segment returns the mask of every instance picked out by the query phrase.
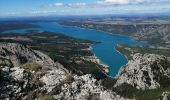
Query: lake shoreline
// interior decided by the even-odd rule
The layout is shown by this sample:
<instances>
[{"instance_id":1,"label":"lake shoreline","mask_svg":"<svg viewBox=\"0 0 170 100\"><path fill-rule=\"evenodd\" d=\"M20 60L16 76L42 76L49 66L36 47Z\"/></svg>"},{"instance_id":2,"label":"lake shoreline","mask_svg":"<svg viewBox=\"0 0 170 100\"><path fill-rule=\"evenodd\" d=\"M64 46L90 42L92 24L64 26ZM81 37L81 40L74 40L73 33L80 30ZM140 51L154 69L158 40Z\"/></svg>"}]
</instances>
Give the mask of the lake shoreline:
<instances>
[{"instance_id":1,"label":"lake shoreline","mask_svg":"<svg viewBox=\"0 0 170 100\"><path fill-rule=\"evenodd\" d=\"M132 46L139 46L144 45L144 43L138 42L133 41L129 36L120 35L116 34L109 34L106 32L98 31L98 30L82 28L70 26L61 25L56 22L36 22L38 23L33 23L40 26L42 28L36 28L39 30L44 31L55 32L60 33L67 36L79 39L94 41L97 41L101 43L96 43L92 44L93 50L91 50L94 55L98 58L95 59L99 59L100 64L103 64L105 71L106 72L110 72L106 75L112 76L114 77L118 72L121 67L127 63L127 59L126 59L125 55L121 54L115 49L112 48L119 44L126 44ZM105 67L108 66L110 67ZM110 70L105 70L108 69ZM29 28L28 30L30 30Z\"/></svg>"},{"instance_id":2,"label":"lake shoreline","mask_svg":"<svg viewBox=\"0 0 170 100\"><path fill-rule=\"evenodd\" d=\"M84 29L92 30L101 32L111 35L125 36L130 37L133 41L140 42L149 43L146 41L140 41L135 39L135 37L127 35L126 35L115 33L108 32L100 30L93 29L80 27L76 26L67 25L61 24L57 22L56 21L57 24L68 27L73 27L77 28Z\"/></svg>"},{"instance_id":3,"label":"lake shoreline","mask_svg":"<svg viewBox=\"0 0 170 100\"><path fill-rule=\"evenodd\" d=\"M90 48L90 52L91 50L96 58L97 61L98 59L98 64L100 64L104 66L104 69L107 75L108 76L112 78L116 77L119 71L117 73L115 76L111 76L107 74L110 72L109 68L110 66L106 64L102 63L102 62L95 54L92 50L93 49L91 45ZM94 29L84 28L76 26L62 25L64 24L57 23L57 24L68 27L73 27L77 28L84 29L92 30L101 32L111 35L125 36L126 36L128 35L125 35L119 34L106 32L104 31ZM115 48L115 49L118 53L122 55L126 58L127 62L126 64L121 66L119 70L123 68L121 67L124 67L128 62L129 61L127 56L119 51ZM135 41L133 37L132 36L128 36L129 37L133 39L133 41ZM118 43L117 45L119 45Z\"/></svg>"},{"instance_id":4,"label":"lake shoreline","mask_svg":"<svg viewBox=\"0 0 170 100\"><path fill-rule=\"evenodd\" d=\"M95 58L98 64L102 66L103 68L101 69L105 71L103 72L107 74L109 73L109 68L108 70L109 66L109 65L102 63L102 62L95 54L92 50L94 48L91 46L89 47L90 51L94 54L93 55Z\"/></svg>"}]
</instances>

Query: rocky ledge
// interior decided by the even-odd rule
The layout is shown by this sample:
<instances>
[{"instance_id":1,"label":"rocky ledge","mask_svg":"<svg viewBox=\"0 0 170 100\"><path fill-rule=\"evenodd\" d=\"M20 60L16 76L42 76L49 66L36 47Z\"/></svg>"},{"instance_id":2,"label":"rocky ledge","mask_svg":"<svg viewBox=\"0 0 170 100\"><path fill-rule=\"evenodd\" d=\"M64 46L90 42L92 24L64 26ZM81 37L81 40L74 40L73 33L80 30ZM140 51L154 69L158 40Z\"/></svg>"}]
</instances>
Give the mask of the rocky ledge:
<instances>
[{"instance_id":1,"label":"rocky ledge","mask_svg":"<svg viewBox=\"0 0 170 100\"><path fill-rule=\"evenodd\" d=\"M160 87L167 87L169 86L170 78L170 58L164 56L153 54L143 54L137 53L133 55L132 60L129 61L128 64L121 68L121 69L116 77L117 81L115 85L115 87L124 84L128 84L133 86L137 88L138 89L154 89Z\"/></svg>"},{"instance_id":2,"label":"rocky ledge","mask_svg":"<svg viewBox=\"0 0 170 100\"><path fill-rule=\"evenodd\" d=\"M62 100L83 100L90 99L111 100L121 100L125 99L121 97L115 93L102 87L99 81L98 81L90 75L89 74L81 76L73 75L75 74L70 74L68 70L64 68L64 66L57 62L54 62L51 58L44 54L38 51L34 50L31 49L25 46L15 43L0 43L0 95L0 99L5 100L13 99L26 100Z\"/></svg>"}]
</instances>

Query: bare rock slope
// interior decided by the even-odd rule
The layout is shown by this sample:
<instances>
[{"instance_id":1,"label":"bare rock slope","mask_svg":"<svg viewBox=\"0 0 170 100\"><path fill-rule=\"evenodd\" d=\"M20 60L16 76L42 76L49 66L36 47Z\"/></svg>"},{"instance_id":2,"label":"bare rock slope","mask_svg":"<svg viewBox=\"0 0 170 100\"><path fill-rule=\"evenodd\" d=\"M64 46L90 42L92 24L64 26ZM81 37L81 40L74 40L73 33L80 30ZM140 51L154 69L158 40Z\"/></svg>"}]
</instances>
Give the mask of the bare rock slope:
<instances>
[{"instance_id":1,"label":"bare rock slope","mask_svg":"<svg viewBox=\"0 0 170 100\"><path fill-rule=\"evenodd\" d=\"M33 50L25 46L19 44L13 43L0 43L0 95L0 99L4 100L6 99L33 100L62 100L84 100L88 99L115 100L119 100L124 99L115 93L109 90L103 88L97 80L90 75L77 76L77 75L70 74L62 65L57 62L54 62L51 58L44 54L38 51Z\"/></svg>"},{"instance_id":2,"label":"bare rock slope","mask_svg":"<svg viewBox=\"0 0 170 100\"><path fill-rule=\"evenodd\" d=\"M115 86L119 86L123 84L128 84L133 86L139 89L154 89L160 87L167 87L169 86L170 78L170 59L167 57L159 55L153 54L144 54L136 53L135 55L134 53L132 60L130 60L126 66L122 67L122 69L121 69L116 77L117 78L117 82L116 82Z\"/></svg>"}]
</instances>

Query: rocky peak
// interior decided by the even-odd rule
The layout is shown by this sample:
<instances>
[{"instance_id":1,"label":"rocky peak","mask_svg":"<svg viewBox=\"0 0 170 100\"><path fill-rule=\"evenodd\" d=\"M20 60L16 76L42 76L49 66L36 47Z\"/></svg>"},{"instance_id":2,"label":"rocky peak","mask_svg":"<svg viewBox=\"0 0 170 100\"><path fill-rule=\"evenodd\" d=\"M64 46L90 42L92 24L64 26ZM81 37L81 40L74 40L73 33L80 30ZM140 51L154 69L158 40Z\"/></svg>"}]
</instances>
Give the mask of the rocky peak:
<instances>
[{"instance_id":1,"label":"rocky peak","mask_svg":"<svg viewBox=\"0 0 170 100\"><path fill-rule=\"evenodd\" d=\"M14 66L17 66L21 64L25 63L29 61L33 61L38 63L42 63L43 65L50 66L48 65L53 66L54 63L53 60L50 60L52 59L42 53L38 51L30 49L31 48L27 48L27 47L20 44L14 43L0 43L0 56L1 58L5 58L10 60Z\"/></svg>"},{"instance_id":2,"label":"rocky peak","mask_svg":"<svg viewBox=\"0 0 170 100\"><path fill-rule=\"evenodd\" d=\"M60 99L69 100L85 100L89 99L112 100L123 100L125 99L121 97L115 93L110 90L104 89L101 85L99 81L98 81L90 75L89 74L81 76L70 74L60 63L56 62L54 62L51 58L44 54L38 51L29 48L20 44L14 43L0 43L0 95L0 99L4 100L5 99L33 100L62 100Z\"/></svg>"},{"instance_id":3,"label":"rocky peak","mask_svg":"<svg viewBox=\"0 0 170 100\"><path fill-rule=\"evenodd\" d=\"M126 66L122 67L122 68L119 72L116 78L117 78L117 81L115 86L119 86L125 83L128 84L129 84L139 89L154 89L165 85L166 84L160 82L164 79L164 78L169 80L170 74L170 59L164 56L153 54L144 54L136 53L135 55L134 53L132 60L130 60ZM165 67L166 65L166 69Z\"/></svg>"},{"instance_id":4,"label":"rocky peak","mask_svg":"<svg viewBox=\"0 0 170 100\"><path fill-rule=\"evenodd\" d=\"M0 90L1 94L0 95L0 99L11 99L13 98L18 99L29 98L28 95L29 95L31 91L32 93L36 91L44 91L43 88L49 84L44 81L48 79L44 79L42 82L41 79L42 77L48 76L49 79L53 80L54 81L49 81L53 85L47 86L50 88L49 89L53 87L61 81L65 79L66 75L68 74L66 69L60 64L58 62L54 62L51 58L44 54L40 52L29 48L20 44L14 43L0 43L0 67L1 73L0 77L1 81L0 86L1 84ZM54 78L49 78L50 77L52 77L51 73L53 73L58 76Z\"/></svg>"}]
</instances>

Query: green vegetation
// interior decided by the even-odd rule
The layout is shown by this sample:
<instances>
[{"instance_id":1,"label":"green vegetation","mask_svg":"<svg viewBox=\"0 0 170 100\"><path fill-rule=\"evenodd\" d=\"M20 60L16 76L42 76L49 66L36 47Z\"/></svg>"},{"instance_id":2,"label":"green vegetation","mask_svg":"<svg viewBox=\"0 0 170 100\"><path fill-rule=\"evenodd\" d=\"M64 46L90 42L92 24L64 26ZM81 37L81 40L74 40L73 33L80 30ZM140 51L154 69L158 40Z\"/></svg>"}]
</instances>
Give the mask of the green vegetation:
<instances>
[{"instance_id":1,"label":"green vegetation","mask_svg":"<svg viewBox=\"0 0 170 100\"><path fill-rule=\"evenodd\" d=\"M18 29L29 28L33 28L37 27L38 29L39 26L32 24L31 25L28 21L28 23L24 21L23 22L21 21L17 22L13 21L4 21L6 22L1 22L0 27L0 33L4 31Z\"/></svg>"},{"instance_id":2,"label":"green vegetation","mask_svg":"<svg viewBox=\"0 0 170 100\"><path fill-rule=\"evenodd\" d=\"M163 37L157 37L151 38L153 37L147 38L148 37L144 38L138 38L134 40L139 41L146 41L150 43L165 43L165 40L163 40ZM159 34L159 33L158 32L158 34Z\"/></svg>"},{"instance_id":3,"label":"green vegetation","mask_svg":"<svg viewBox=\"0 0 170 100\"><path fill-rule=\"evenodd\" d=\"M165 91L170 91L170 88L162 88L147 90L141 90L137 89L132 86L127 84L123 84L123 85L113 88L113 92L114 91L119 94L119 95L124 97L127 98L139 100L157 100L162 98L162 93Z\"/></svg>"},{"instance_id":4,"label":"green vegetation","mask_svg":"<svg viewBox=\"0 0 170 100\"><path fill-rule=\"evenodd\" d=\"M136 47L132 48L137 50L136 51L143 54L147 53L154 54L164 55L165 56L170 57L170 54L169 49L164 49L156 48L142 47L137 48L139 47L134 48Z\"/></svg>"},{"instance_id":5,"label":"green vegetation","mask_svg":"<svg viewBox=\"0 0 170 100\"><path fill-rule=\"evenodd\" d=\"M90 94L85 96L85 100L100 100L100 94L98 93L93 93L95 94L89 93Z\"/></svg>"},{"instance_id":6,"label":"green vegetation","mask_svg":"<svg viewBox=\"0 0 170 100\"><path fill-rule=\"evenodd\" d=\"M0 66L12 66L11 60L10 62L9 60L4 58L0 58L1 62Z\"/></svg>"},{"instance_id":7,"label":"green vegetation","mask_svg":"<svg viewBox=\"0 0 170 100\"><path fill-rule=\"evenodd\" d=\"M55 100L50 94L46 94L46 91L42 91L41 90L37 91L32 91L28 92L27 99L27 100L31 100L39 98L37 99L39 100Z\"/></svg>"},{"instance_id":8,"label":"green vegetation","mask_svg":"<svg viewBox=\"0 0 170 100\"><path fill-rule=\"evenodd\" d=\"M39 96L39 100L55 100L53 97L47 94L45 95L41 95Z\"/></svg>"},{"instance_id":9,"label":"green vegetation","mask_svg":"<svg viewBox=\"0 0 170 100\"><path fill-rule=\"evenodd\" d=\"M126 56L128 60L132 59L132 55L131 57L132 52L128 49L124 48L126 47L122 45L118 45L117 47L116 45L116 50L117 50L123 54L125 54L125 56Z\"/></svg>"},{"instance_id":10,"label":"green vegetation","mask_svg":"<svg viewBox=\"0 0 170 100\"><path fill-rule=\"evenodd\" d=\"M111 89L114 85L116 83L116 79L110 77L106 77L108 78L105 78L101 80L102 82L102 86L103 86L107 89Z\"/></svg>"},{"instance_id":11,"label":"green vegetation","mask_svg":"<svg viewBox=\"0 0 170 100\"><path fill-rule=\"evenodd\" d=\"M155 47L154 48L148 47L135 47L124 45L118 45L116 48L117 50L126 55L129 60L132 59L132 58L131 54L137 53L146 54L146 53L150 54L154 54L163 55L167 57L170 57L170 51L169 53L170 49L161 48Z\"/></svg>"},{"instance_id":12,"label":"green vegetation","mask_svg":"<svg viewBox=\"0 0 170 100\"><path fill-rule=\"evenodd\" d=\"M71 64L73 68L74 66L75 70L79 71L80 70L85 74L93 74L93 75L97 74L101 72L100 66L93 62L88 61L84 60L85 61L82 60L83 63L76 63L74 60ZM81 73L80 71L79 75Z\"/></svg>"},{"instance_id":13,"label":"green vegetation","mask_svg":"<svg viewBox=\"0 0 170 100\"><path fill-rule=\"evenodd\" d=\"M23 68L27 70L36 71L38 71L42 69L42 66L41 65L34 62L29 62L27 63L22 65L22 69Z\"/></svg>"},{"instance_id":14,"label":"green vegetation","mask_svg":"<svg viewBox=\"0 0 170 100\"><path fill-rule=\"evenodd\" d=\"M54 87L50 93L48 94L50 95L54 95L58 94L62 92L62 87L64 84L64 82L62 82L60 83Z\"/></svg>"},{"instance_id":15,"label":"green vegetation","mask_svg":"<svg viewBox=\"0 0 170 100\"><path fill-rule=\"evenodd\" d=\"M160 74L158 70L162 70L158 68L160 67L157 66L162 66L163 67L165 71L170 69L170 63L167 59L166 57L165 59L163 59L160 61L155 61L151 66L151 67L153 71L156 76L154 77L156 81L157 80L160 84L160 85L162 88L166 88L170 86L169 82L170 84L170 78L168 76L164 75L161 74L161 72Z\"/></svg>"},{"instance_id":16,"label":"green vegetation","mask_svg":"<svg viewBox=\"0 0 170 100\"><path fill-rule=\"evenodd\" d=\"M162 59L159 64L162 66L163 66L163 67L165 70L170 69L170 62L166 57L163 61Z\"/></svg>"},{"instance_id":17,"label":"green vegetation","mask_svg":"<svg viewBox=\"0 0 170 100\"><path fill-rule=\"evenodd\" d=\"M40 32L35 30L31 30L27 32L30 34L20 34L14 33L10 34L0 34L0 37L3 39L0 39L0 42L11 42L20 43L24 45L26 45L35 50L38 50L48 55L55 61L57 61L62 64L66 68L74 73L81 75L84 74L92 74L97 77L99 76L99 77L104 75L102 71L102 66L91 61L85 60L81 58L84 57L93 56L92 52L89 49L89 48L92 43L97 43L93 41L83 40L77 39L66 36L59 33L55 33L44 31ZM24 66L28 69L32 69L27 66ZM37 69L33 67L33 71L34 70L39 70ZM20 37L20 40L17 39L17 37ZM26 61L22 61L24 65L25 62ZM2 38L6 37L5 38L5 39Z\"/></svg>"}]
</instances>

